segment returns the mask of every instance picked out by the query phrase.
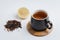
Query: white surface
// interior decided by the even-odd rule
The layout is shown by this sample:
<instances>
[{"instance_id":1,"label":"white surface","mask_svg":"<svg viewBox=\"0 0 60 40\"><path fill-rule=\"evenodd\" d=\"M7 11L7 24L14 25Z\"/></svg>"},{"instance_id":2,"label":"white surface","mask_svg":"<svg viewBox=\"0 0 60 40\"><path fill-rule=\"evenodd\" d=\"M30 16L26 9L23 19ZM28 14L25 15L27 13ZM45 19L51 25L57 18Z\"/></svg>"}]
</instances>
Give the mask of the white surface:
<instances>
[{"instance_id":1,"label":"white surface","mask_svg":"<svg viewBox=\"0 0 60 40\"><path fill-rule=\"evenodd\" d=\"M0 0L0 40L60 40L60 17L59 19L60 15L60 1L58 0ZM30 17L26 18L28 19L23 20L19 19L17 15L17 11L19 7L20 8L21 7L27 7L29 10L31 15L30 16L36 11L34 10L39 10L37 9L42 10L40 9L47 11L48 15L49 15L49 19L53 22L54 26L53 25L54 28L52 32L48 35L43 37L37 37L33 36L30 34L29 33L26 29L26 26L28 22L30 19ZM4 27L5 23L9 20L13 20L12 19L14 20L15 19L19 21L21 21L22 25L22 29L18 29L12 32L6 32L8 31L4 30Z\"/></svg>"}]
</instances>

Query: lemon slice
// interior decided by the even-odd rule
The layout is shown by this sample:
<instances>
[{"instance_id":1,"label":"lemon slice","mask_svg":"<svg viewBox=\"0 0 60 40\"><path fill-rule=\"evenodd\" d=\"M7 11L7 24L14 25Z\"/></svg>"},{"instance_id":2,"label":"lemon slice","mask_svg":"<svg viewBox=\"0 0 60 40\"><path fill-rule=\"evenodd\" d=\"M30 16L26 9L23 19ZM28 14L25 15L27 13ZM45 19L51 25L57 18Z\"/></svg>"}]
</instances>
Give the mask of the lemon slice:
<instances>
[{"instance_id":1,"label":"lemon slice","mask_svg":"<svg viewBox=\"0 0 60 40\"><path fill-rule=\"evenodd\" d=\"M19 8L18 13L18 15L19 17L24 19L28 17L29 13L29 10L27 8L23 7L21 8Z\"/></svg>"}]
</instances>

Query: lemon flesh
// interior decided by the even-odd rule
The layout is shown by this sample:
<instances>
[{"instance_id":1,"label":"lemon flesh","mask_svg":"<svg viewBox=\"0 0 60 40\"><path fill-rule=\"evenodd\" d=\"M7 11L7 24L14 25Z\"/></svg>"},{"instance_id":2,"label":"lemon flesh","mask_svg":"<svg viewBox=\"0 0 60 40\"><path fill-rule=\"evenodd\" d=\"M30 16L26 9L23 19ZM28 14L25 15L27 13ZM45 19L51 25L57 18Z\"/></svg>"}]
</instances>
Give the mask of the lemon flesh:
<instances>
[{"instance_id":1,"label":"lemon flesh","mask_svg":"<svg viewBox=\"0 0 60 40\"><path fill-rule=\"evenodd\" d=\"M20 8L18 11L18 15L19 17L24 19L28 17L29 13L29 10L28 9L23 7L24 8Z\"/></svg>"}]
</instances>

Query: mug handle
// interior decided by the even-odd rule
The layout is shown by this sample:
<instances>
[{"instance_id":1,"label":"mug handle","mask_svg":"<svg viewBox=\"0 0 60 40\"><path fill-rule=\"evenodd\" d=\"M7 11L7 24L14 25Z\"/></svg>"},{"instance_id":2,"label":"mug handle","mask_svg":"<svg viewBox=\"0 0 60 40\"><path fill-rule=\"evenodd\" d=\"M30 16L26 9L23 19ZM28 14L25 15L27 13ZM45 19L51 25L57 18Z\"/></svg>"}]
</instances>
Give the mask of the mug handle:
<instances>
[{"instance_id":1,"label":"mug handle","mask_svg":"<svg viewBox=\"0 0 60 40\"><path fill-rule=\"evenodd\" d=\"M51 29L52 28L52 24L49 20L47 23L48 25L48 29Z\"/></svg>"}]
</instances>

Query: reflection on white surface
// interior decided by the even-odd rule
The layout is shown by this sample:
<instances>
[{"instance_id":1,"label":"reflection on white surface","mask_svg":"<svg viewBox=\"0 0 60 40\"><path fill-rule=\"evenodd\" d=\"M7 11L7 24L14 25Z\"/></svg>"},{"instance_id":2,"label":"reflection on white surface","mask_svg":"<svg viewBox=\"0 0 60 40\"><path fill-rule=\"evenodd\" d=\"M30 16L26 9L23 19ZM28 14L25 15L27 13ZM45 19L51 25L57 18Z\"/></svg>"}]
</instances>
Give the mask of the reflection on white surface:
<instances>
[{"instance_id":1,"label":"reflection on white surface","mask_svg":"<svg viewBox=\"0 0 60 40\"><path fill-rule=\"evenodd\" d=\"M31 1L27 0L0 0L0 40L59 40L60 38L59 39L60 35L60 30L59 32L60 28L60 24L59 26L60 22L59 24L60 20L60 19L59 16L60 18L59 12L60 14L60 10L58 9L60 9L60 5L58 4L60 4L59 0L29 0ZM47 11L48 14L51 21L53 22L54 26L53 25L54 28L52 32L48 35L43 37L37 37L31 35L31 33L30 35L26 29L26 25L28 21L29 21L31 16L36 10L43 10ZM22 24L22 29L20 29L18 30L20 31L16 30L13 32L8 32L4 30L4 24L8 21L6 20L17 19L13 16L17 15L17 11L19 7L20 8L21 7L26 7L30 10L30 14L31 14L27 19L23 20L18 19L16 20L20 20Z\"/></svg>"}]
</instances>

